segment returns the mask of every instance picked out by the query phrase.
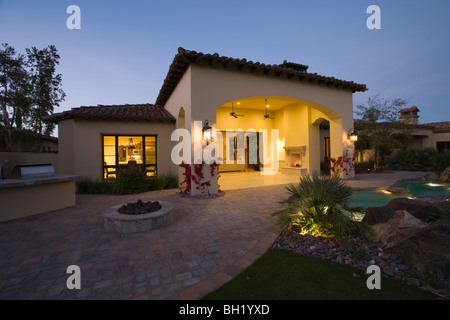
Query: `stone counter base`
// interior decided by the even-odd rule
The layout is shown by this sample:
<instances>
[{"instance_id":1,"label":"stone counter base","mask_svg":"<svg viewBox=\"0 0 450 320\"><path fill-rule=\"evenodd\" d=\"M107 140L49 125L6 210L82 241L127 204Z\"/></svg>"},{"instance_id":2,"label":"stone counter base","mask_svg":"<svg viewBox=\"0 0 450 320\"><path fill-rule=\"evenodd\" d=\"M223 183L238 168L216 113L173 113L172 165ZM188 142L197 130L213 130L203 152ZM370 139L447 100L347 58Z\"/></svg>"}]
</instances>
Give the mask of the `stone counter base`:
<instances>
[{"instance_id":1,"label":"stone counter base","mask_svg":"<svg viewBox=\"0 0 450 320\"><path fill-rule=\"evenodd\" d=\"M104 224L107 231L122 233L129 233L144 232L156 229L160 229L171 224L175 218L172 213L174 206L172 203L164 201L159 201L162 207L157 211L144 214L132 215L122 214L117 211L122 205L115 206L108 209L103 212Z\"/></svg>"}]
</instances>

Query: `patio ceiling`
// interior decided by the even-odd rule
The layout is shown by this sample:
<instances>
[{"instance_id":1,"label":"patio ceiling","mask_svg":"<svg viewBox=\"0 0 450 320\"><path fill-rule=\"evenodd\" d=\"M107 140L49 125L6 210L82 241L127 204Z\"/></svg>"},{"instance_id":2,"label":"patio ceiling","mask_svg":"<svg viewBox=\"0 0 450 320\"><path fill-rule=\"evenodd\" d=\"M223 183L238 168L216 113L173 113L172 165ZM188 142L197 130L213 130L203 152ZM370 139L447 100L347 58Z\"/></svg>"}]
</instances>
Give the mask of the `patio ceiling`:
<instances>
[{"instance_id":1,"label":"patio ceiling","mask_svg":"<svg viewBox=\"0 0 450 320\"><path fill-rule=\"evenodd\" d=\"M267 103L269 106L268 112L282 109L286 107L295 103L295 102L285 98L277 96L257 96L255 97L249 97L241 98L229 101L218 107L219 108L227 108L231 110L232 106L232 101L234 109L249 109L260 110L265 112L265 99L267 99Z\"/></svg>"}]
</instances>

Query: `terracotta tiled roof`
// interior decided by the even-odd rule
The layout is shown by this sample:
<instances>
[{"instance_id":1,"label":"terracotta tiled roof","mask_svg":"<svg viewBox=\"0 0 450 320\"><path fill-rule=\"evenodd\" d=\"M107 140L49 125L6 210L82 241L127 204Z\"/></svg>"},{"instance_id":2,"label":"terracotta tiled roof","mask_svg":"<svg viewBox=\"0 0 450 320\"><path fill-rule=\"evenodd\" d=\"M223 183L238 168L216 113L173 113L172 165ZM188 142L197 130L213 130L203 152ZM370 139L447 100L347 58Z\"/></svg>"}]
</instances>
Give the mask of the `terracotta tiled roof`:
<instances>
[{"instance_id":1,"label":"terracotta tiled roof","mask_svg":"<svg viewBox=\"0 0 450 320\"><path fill-rule=\"evenodd\" d=\"M43 116L43 121L56 123L62 120L73 119L84 119L107 120L138 120L157 121L166 122L164 121L174 122L175 118L165 109L159 106L151 104L127 104L123 105L109 105L87 106L83 106L59 113L44 117Z\"/></svg>"},{"instance_id":2,"label":"terracotta tiled roof","mask_svg":"<svg viewBox=\"0 0 450 320\"><path fill-rule=\"evenodd\" d=\"M262 64L262 63L227 57L216 54L206 54L199 52L186 50L180 47L176 55L173 60L156 101L156 105L164 106L173 91L190 64L202 61L210 65L217 64L226 68L233 65L239 69L237 70L247 69L253 72L259 70L266 74L273 74L276 76L286 75L288 79L296 79L302 81L341 88L354 92L359 91L365 92L367 89L365 84L358 84L351 81L340 80L333 77L322 76L315 73L307 73L308 66L293 63L285 61L283 64L275 65Z\"/></svg>"},{"instance_id":3,"label":"terracotta tiled roof","mask_svg":"<svg viewBox=\"0 0 450 320\"><path fill-rule=\"evenodd\" d=\"M422 124L425 126L432 127L430 128L434 131L432 132L446 132L450 131L450 121L444 121L442 122L437 122Z\"/></svg>"},{"instance_id":4,"label":"terracotta tiled roof","mask_svg":"<svg viewBox=\"0 0 450 320\"><path fill-rule=\"evenodd\" d=\"M399 110L400 113L410 112L414 112L415 111L420 112L420 111L416 106L412 106L412 107Z\"/></svg>"}]
</instances>

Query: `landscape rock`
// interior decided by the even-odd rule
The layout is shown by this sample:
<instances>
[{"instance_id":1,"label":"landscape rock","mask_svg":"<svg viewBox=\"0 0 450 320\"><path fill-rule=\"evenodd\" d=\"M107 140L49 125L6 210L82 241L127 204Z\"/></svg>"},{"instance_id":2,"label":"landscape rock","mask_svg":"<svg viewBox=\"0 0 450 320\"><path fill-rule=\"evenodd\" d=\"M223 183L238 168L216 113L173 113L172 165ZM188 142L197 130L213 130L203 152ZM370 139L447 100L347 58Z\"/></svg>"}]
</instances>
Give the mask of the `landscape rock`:
<instances>
[{"instance_id":1,"label":"landscape rock","mask_svg":"<svg viewBox=\"0 0 450 320\"><path fill-rule=\"evenodd\" d=\"M390 201L387 206L395 208L398 210L404 210L406 211L418 219L422 220L424 222L431 222L441 218L441 209L437 205L430 203L426 201L404 198L395 198Z\"/></svg>"},{"instance_id":2,"label":"landscape rock","mask_svg":"<svg viewBox=\"0 0 450 320\"><path fill-rule=\"evenodd\" d=\"M450 182L450 166L446 168L440 176L439 179L439 181L444 182Z\"/></svg>"},{"instance_id":3,"label":"landscape rock","mask_svg":"<svg viewBox=\"0 0 450 320\"><path fill-rule=\"evenodd\" d=\"M332 239L307 235L300 235L290 230L284 230L271 247L285 249L298 253L329 260L337 263L350 265L361 270L366 271L368 266L375 264L379 266L382 273L386 276L400 279L409 285L413 285L432 292L439 295L445 299L450 299L450 283L448 277L440 282L439 290L422 281L424 280L416 277L416 270L411 264L400 258L397 254L384 251L373 244L360 237L348 239L354 246L366 250L368 256L359 256L357 257L347 253L345 248L339 243ZM321 244L328 249L320 253L317 249ZM317 250L308 250L313 245Z\"/></svg>"},{"instance_id":4,"label":"landscape rock","mask_svg":"<svg viewBox=\"0 0 450 320\"><path fill-rule=\"evenodd\" d=\"M418 270L423 270L427 269L432 270L442 270L444 273L446 269L450 267L450 220L443 219L433 223L427 224L427 226L416 232L416 233L400 242L390 247L389 252L396 254L404 260L412 265Z\"/></svg>"},{"instance_id":5,"label":"landscape rock","mask_svg":"<svg viewBox=\"0 0 450 320\"><path fill-rule=\"evenodd\" d=\"M393 218L394 214L394 213L399 209L388 206L384 206L380 207L371 207L367 208L364 217L361 221L369 225L373 225L382 223L386 223L389 220Z\"/></svg>"},{"instance_id":6,"label":"landscape rock","mask_svg":"<svg viewBox=\"0 0 450 320\"><path fill-rule=\"evenodd\" d=\"M369 240L375 243L380 247L384 249L388 249L392 247L415 234L420 230L426 228L428 224L416 218L404 210L396 210L392 218L385 223L379 223L372 226L372 233L368 234L367 236Z\"/></svg>"}]
</instances>

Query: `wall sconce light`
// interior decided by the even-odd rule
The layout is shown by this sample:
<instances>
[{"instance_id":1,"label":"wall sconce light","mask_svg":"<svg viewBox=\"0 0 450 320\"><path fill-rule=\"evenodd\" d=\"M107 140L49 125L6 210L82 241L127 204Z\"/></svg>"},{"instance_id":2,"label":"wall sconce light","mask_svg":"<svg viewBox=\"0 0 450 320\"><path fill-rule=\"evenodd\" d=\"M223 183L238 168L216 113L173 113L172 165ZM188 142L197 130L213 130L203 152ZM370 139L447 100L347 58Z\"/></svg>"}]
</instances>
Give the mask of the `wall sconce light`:
<instances>
[{"instance_id":1,"label":"wall sconce light","mask_svg":"<svg viewBox=\"0 0 450 320\"><path fill-rule=\"evenodd\" d=\"M202 130L203 135L203 139L207 144L208 145L212 140L212 127L209 126L209 124L208 120L205 120Z\"/></svg>"},{"instance_id":2,"label":"wall sconce light","mask_svg":"<svg viewBox=\"0 0 450 320\"><path fill-rule=\"evenodd\" d=\"M356 134L354 129L353 128L349 130L348 135L348 140L349 140L354 143L358 140L358 136Z\"/></svg>"}]
</instances>

